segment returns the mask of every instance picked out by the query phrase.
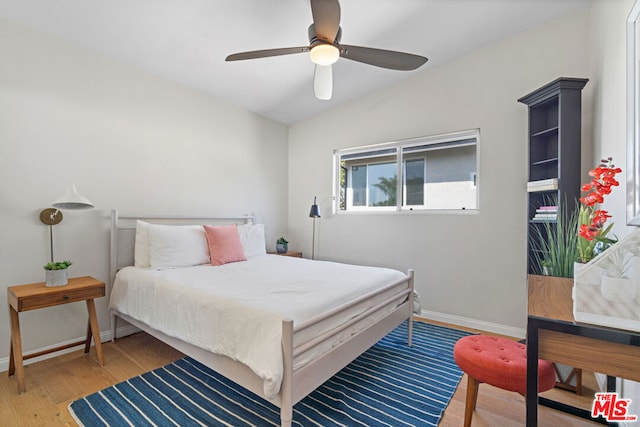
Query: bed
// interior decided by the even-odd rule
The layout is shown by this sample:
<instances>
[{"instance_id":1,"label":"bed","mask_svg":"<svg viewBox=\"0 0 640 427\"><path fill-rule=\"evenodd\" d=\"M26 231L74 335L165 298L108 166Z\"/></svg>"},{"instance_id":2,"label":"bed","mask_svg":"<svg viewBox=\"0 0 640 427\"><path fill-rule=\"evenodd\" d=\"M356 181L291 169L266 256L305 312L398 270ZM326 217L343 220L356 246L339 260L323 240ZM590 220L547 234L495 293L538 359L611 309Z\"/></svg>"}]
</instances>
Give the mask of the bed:
<instances>
[{"instance_id":1,"label":"bed","mask_svg":"<svg viewBox=\"0 0 640 427\"><path fill-rule=\"evenodd\" d=\"M260 225L254 225L251 216L208 218L141 216L120 216L115 209L111 215L110 306L112 339L116 341L117 319L122 319L195 359L279 407L282 426L291 426L294 405L404 321L409 321L407 345L411 345L413 306L413 270L406 274L390 269L350 265L265 254L264 232ZM191 251L196 245L168 247L153 243L171 230L180 229L181 236L205 225L206 232L233 227L241 236L244 259L212 266L221 253L214 247L209 247L211 258L205 263L203 248ZM149 227L150 255L141 250L141 223ZM138 261L149 255L151 266Z\"/></svg>"}]
</instances>

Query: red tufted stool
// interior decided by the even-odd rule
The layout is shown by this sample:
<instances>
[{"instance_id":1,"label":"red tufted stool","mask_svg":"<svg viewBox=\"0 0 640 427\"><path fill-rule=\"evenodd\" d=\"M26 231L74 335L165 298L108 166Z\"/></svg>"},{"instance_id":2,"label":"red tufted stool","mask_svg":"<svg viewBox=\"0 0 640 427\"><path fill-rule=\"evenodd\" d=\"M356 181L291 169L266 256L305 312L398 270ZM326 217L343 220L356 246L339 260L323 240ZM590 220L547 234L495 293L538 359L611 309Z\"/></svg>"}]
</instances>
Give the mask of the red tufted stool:
<instances>
[{"instance_id":1,"label":"red tufted stool","mask_svg":"<svg viewBox=\"0 0 640 427\"><path fill-rule=\"evenodd\" d=\"M458 340L454 347L454 358L458 366L468 375L468 379L464 426L469 427L476 404L478 388L479 384L483 382L505 390L514 391L524 395L526 391L526 346L513 340L492 336L475 335L464 337ZM544 360L539 360L539 375L538 388L541 393L554 387L556 378L552 364Z\"/></svg>"}]
</instances>

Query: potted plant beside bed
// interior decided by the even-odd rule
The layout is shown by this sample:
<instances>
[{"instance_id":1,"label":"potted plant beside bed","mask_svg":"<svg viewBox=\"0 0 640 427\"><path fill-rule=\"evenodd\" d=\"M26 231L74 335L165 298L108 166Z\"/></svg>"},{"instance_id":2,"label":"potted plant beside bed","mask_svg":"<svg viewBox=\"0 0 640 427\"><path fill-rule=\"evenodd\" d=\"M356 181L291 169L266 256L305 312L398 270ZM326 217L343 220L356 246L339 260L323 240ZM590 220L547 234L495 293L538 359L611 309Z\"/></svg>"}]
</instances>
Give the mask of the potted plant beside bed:
<instances>
[{"instance_id":1,"label":"potted plant beside bed","mask_svg":"<svg viewBox=\"0 0 640 427\"><path fill-rule=\"evenodd\" d=\"M62 262L50 262L43 266L45 273L45 286L49 287L62 286L68 284L68 267L72 266L72 261L67 260Z\"/></svg>"},{"instance_id":2,"label":"potted plant beside bed","mask_svg":"<svg viewBox=\"0 0 640 427\"><path fill-rule=\"evenodd\" d=\"M289 243L284 237L280 237L276 242L276 252L279 253L286 253L288 250L288 243Z\"/></svg>"}]
</instances>

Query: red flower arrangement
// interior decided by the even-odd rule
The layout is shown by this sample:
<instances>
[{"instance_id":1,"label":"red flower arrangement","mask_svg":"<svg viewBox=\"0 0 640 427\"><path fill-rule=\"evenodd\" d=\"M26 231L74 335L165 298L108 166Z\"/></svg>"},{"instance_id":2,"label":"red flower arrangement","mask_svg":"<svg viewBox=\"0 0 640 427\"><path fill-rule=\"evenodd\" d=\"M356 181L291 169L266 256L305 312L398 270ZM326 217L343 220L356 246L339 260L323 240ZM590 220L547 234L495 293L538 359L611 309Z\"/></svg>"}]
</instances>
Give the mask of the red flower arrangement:
<instances>
[{"instance_id":1,"label":"red flower arrangement","mask_svg":"<svg viewBox=\"0 0 640 427\"><path fill-rule=\"evenodd\" d=\"M616 242L618 240L607 237L614 223L610 223L606 228L605 222L611 217L606 210L599 209L599 204L603 203L605 195L611 194L612 187L618 186L619 182L615 178L616 174L622 172L621 168L616 168L611 157L602 160L600 165L589 172L592 180L582 186L581 191L588 193L580 199L582 206L580 207L578 229L578 244L579 262L584 263L588 262L601 252Z\"/></svg>"}]
</instances>

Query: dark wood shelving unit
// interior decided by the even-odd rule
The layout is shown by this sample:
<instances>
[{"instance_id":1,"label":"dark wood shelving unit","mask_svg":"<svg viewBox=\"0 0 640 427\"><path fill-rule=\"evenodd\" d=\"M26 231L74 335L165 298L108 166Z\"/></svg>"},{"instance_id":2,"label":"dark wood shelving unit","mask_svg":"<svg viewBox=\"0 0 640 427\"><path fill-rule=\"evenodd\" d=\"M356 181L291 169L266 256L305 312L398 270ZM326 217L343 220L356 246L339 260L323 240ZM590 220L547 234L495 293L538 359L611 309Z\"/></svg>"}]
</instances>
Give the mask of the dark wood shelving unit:
<instances>
[{"instance_id":1,"label":"dark wood shelving unit","mask_svg":"<svg viewBox=\"0 0 640 427\"><path fill-rule=\"evenodd\" d=\"M533 227L544 227L546 222L556 222L552 219L544 220L533 220L537 209L552 202L558 205L557 216L562 215L561 208L570 209L577 209L576 202L580 195L581 133L581 92L589 79L561 77L518 99L518 101L528 106L529 127L528 132L528 182L557 179L557 184L553 188L537 189L528 189L528 216L529 228L528 237L529 241L528 268L529 273L533 273L532 241L536 234Z\"/></svg>"}]
</instances>

